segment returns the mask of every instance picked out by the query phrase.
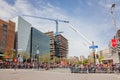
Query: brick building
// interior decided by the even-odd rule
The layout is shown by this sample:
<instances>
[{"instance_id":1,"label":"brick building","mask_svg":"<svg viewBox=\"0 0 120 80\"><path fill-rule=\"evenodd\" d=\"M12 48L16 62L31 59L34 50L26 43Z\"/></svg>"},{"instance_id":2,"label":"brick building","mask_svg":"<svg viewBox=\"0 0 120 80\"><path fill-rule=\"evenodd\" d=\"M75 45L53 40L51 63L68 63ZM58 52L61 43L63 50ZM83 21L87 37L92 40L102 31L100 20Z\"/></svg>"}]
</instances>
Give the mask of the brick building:
<instances>
[{"instance_id":1,"label":"brick building","mask_svg":"<svg viewBox=\"0 0 120 80\"><path fill-rule=\"evenodd\" d=\"M6 22L8 21L4 21L0 19L0 59L5 58L6 58L4 55L4 57L2 56L6 53L11 54L13 53L14 46L15 32L15 23L14 23L11 21ZM10 57L8 56L7 56L8 59Z\"/></svg>"}]
</instances>

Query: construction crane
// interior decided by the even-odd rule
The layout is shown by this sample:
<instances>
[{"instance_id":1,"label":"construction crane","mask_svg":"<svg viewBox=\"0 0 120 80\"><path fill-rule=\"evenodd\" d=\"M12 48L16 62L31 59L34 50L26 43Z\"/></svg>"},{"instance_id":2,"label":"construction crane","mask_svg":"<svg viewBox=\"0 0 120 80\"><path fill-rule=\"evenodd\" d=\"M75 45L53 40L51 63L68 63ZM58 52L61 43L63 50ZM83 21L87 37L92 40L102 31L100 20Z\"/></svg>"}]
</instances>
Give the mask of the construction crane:
<instances>
[{"instance_id":1,"label":"construction crane","mask_svg":"<svg viewBox=\"0 0 120 80\"><path fill-rule=\"evenodd\" d=\"M59 31L58 33L58 22L70 23L69 22L69 21L57 19L53 19L49 18L41 17L29 15L22 15L22 16L35 18L42 19L46 20L53 21L56 23L56 29L55 38L56 36L55 41L55 55L56 57L60 56L59 50L59 46L58 35Z\"/></svg>"},{"instance_id":2,"label":"construction crane","mask_svg":"<svg viewBox=\"0 0 120 80\"><path fill-rule=\"evenodd\" d=\"M91 41L79 31L75 28L74 27L71 23L69 27L72 29L72 30L80 35L89 45L92 45Z\"/></svg>"}]
</instances>

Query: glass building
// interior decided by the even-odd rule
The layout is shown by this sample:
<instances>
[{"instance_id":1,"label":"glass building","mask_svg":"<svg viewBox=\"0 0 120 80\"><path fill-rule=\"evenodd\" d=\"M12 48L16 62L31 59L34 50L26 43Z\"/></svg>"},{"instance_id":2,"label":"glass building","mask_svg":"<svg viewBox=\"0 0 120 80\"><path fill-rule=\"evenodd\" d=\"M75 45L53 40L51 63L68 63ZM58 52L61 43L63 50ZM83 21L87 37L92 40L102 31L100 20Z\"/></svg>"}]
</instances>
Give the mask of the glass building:
<instances>
[{"instance_id":1,"label":"glass building","mask_svg":"<svg viewBox=\"0 0 120 80\"><path fill-rule=\"evenodd\" d=\"M47 35L32 27L32 25L21 17L19 16L13 19L11 20L16 23L16 27L15 32L16 30L15 45L15 49L16 49L18 54L23 51L24 51L29 54L31 58L35 58L36 53L37 54L41 55L46 53L50 53L50 47L49 43L50 45L50 40L48 36Z\"/></svg>"},{"instance_id":2,"label":"glass building","mask_svg":"<svg viewBox=\"0 0 120 80\"><path fill-rule=\"evenodd\" d=\"M30 46L30 39L29 41L30 37L30 33L32 25L21 17L19 16L14 18L13 17L12 21L15 22L15 33L16 31L15 38L15 48L17 51L17 53L24 51L26 51L26 49L29 49L27 48L29 44ZM29 53L28 50L27 52Z\"/></svg>"},{"instance_id":3,"label":"glass building","mask_svg":"<svg viewBox=\"0 0 120 80\"><path fill-rule=\"evenodd\" d=\"M50 44L49 46L50 42L50 39L47 35L32 27L31 30L31 38L30 45L31 43L30 48L30 53L33 53L29 55L32 56L30 57L34 58L36 54L42 55L48 53L50 53Z\"/></svg>"}]
</instances>

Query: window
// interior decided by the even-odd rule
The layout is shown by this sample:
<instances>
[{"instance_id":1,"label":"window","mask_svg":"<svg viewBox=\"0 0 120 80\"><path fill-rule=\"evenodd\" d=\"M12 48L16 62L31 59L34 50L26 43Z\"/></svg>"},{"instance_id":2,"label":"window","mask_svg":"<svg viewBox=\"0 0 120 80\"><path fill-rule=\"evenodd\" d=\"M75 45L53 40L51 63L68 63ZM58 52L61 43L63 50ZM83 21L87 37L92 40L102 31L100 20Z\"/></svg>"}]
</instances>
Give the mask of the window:
<instances>
[{"instance_id":1,"label":"window","mask_svg":"<svg viewBox=\"0 0 120 80\"><path fill-rule=\"evenodd\" d=\"M3 24L2 26L3 30L7 30L7 25Z\"/></svg>"}]
</instances>

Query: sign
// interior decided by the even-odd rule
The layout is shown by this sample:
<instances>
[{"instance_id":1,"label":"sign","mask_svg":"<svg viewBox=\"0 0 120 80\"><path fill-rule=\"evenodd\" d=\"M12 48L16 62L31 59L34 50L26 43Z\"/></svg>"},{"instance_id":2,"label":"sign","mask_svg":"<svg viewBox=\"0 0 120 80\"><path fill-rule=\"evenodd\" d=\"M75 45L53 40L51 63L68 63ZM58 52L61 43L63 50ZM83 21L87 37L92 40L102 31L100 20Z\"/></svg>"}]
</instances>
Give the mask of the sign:
<instances>
[{"instance_id":1,"label":"sign","mask_svg":"<svg viewBox=\"0 0 120 80\"><path fill-rule=\"evenodd\" d=\"M36 53L39 54L39 50L37 50Z\"/></svg>"},{"instance_id":2,"label":"sign","mask_svg":"<svg viewBox=\"0 0 120 80\"><path fill-rule=\"evenodd\" d=\"M19 57L18 60L19 62L23 62L23 58L21 57Z\"/></svg>"},{"instance_id":3,"label":"sign","mask_svg":"<svg viewBox=\"0 0 120 80\"><path fill-rule=\"evenodd\" d=\"M17 58L14 58L14 62L17 63L18 62Z\"/></svg>"},{"instance_id":4,"label":"sign","mask_svg":"<svg viewBox=\"0 0 120 80\"><path fill-rule=\"evenodd\" d=\"M111 45L112 47L116 47L117 43L117 39L115 38L111 40Z\"/></svg>"},{"instance_id":5,"label":"sign","mask_svg":"<svg viewBox=\"0 0 120 80\"><path fill-rule=\"evenodd\" d=\"M96 45L92 46L89 46L90 49L94 49L99 47Z\"/></svg>"}]
</instances>

